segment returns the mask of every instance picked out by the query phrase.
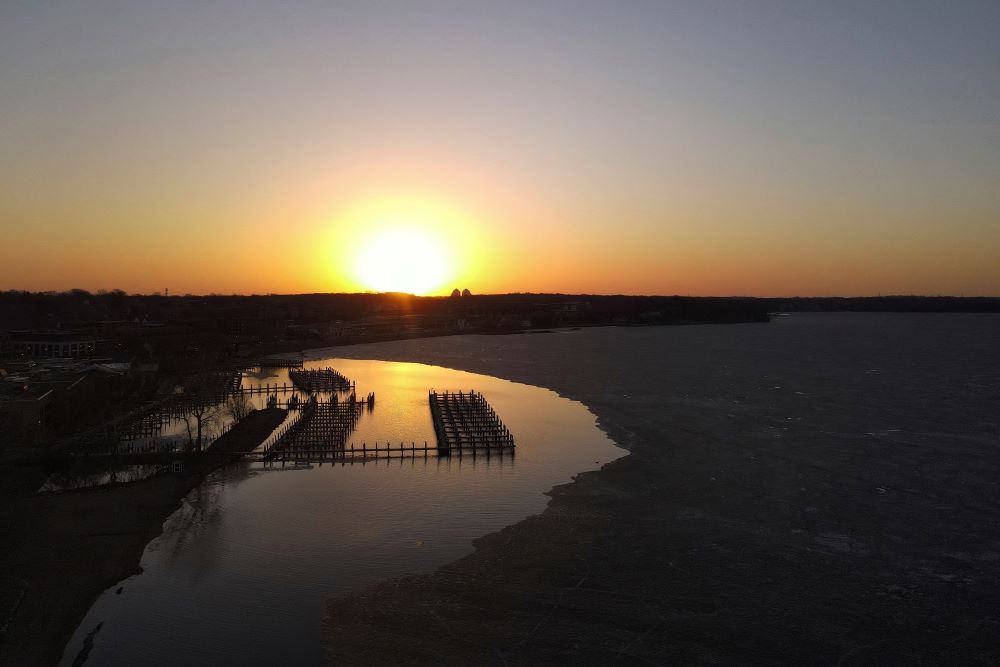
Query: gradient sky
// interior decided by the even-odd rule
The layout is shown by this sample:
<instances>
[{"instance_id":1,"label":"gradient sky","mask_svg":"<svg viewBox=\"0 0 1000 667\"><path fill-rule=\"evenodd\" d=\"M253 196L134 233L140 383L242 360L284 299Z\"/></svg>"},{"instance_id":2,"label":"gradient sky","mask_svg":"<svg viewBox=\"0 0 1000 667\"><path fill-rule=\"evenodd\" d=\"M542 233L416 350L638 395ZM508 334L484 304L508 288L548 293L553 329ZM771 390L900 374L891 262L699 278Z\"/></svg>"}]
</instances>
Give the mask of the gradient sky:
<instances>
[{"instance_id":1,"label":"gradient sky","mask_svg":"<svg viewBox=\"0 0 1000 667\"><path fill-rule=\"evenodd\" d=\"M456 271L441 288L468 287L475 292L533 291L767 295L1000 294L1000 2L897 1L408 2L61 2L4 0L0 8L0 289L121 288L131 292L252 293L364 290L353 263L363 239L393 217L444 237Z\"/></svg>"}]
</instances>

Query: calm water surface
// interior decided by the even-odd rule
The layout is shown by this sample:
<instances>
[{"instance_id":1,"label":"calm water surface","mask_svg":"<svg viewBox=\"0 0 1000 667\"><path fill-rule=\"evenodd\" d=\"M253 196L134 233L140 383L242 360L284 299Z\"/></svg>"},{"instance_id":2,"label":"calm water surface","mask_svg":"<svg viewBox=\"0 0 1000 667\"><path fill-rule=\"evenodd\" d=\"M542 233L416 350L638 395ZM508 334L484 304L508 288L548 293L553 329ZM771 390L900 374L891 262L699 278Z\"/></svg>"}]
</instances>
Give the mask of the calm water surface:
<instances>
[{"instance_id":1,"label":"calm water surface","mask_svg":"<svg viewBox=\"0 0 1000 667\"><path fill-rule=\"evenodd\" d=\"M423 364L336 359L306 362L306 367L333 367L356 382L359 398L374 390L377 398L374 412L365 412L351 440L355 442L435 442L427 395L428 389L481 391L517 439L516 457L399 460L341 466L328 463L305 469L240 464L218 471L184 499L183 507L166 521L163 534L148 545L140 563L144 572L107 591L98 599L66 648L62 664L72 664L87 636L98 627L88 665L321 664L325 602L330 596L396 576L429 572L472 551L471 540L543 510L548 500L544 492L579 472L594 469L623 454L596 426L594 416L582 405L545 389ZM287 370L265 369L243 381L247 384L287 382Z\"/></svg>"}]
</instances>

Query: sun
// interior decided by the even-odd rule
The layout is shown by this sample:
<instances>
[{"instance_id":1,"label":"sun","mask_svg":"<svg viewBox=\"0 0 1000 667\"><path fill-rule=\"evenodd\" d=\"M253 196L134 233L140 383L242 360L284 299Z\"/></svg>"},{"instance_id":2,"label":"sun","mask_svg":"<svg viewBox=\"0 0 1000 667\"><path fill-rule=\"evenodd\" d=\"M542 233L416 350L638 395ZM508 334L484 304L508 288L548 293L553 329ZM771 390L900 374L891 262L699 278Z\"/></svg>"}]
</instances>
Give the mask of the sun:
<instances>
[{"instance_id":1,"label":"sun","mask_svg":"<svg viewBox=\"0 0 1000 667\"><path fill-rule=\"evenodd\" d=\"M344 288L425 295L449 293L457 284L474 285L483 263L480 217L472 215L452 198L398 189L371 194L360 194L352 201L344 201L327 219L328 241L321 244L330 249L325 256L325 271Z\"/></svg>"},{"instance_id":2,"label":"sun","mask_svg":"<svg viewBox=\"0 0 1000 667\"><path fill-rule=\"evenodd\" d=\"M355 273L359 280L366 288L382 292L403 292L418 295L431 293L440 289L451 273L452 265L444 243L424 229L403 227L380 230L362 241L362 245L356 255Z\"/></svg>"}]
</instances>

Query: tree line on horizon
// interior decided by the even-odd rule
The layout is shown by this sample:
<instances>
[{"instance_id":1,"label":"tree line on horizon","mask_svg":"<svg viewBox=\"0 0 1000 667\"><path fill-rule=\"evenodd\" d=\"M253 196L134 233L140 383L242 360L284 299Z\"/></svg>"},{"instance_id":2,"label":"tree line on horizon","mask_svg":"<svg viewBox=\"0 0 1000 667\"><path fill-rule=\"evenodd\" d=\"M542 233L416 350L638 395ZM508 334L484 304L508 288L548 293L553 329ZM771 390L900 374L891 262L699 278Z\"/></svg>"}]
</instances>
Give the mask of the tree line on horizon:
<instances>
[{"instance_id":1,"label":"tree line on horizon","mask_svg":"<svg viewBox=\"0 0 1000 667\"><path fill-rule=\"evenodd\" d=\"M774 312L1000 312L1000 297L908 296L850 297L792 297L788 298L595 295L520 293L488 295L462 294L461 298L442 296L416 296L398 293L342 293L283 295L191 295L131 294L119 289L92 292L78 288L60 292L35 292L12 290L0 292L0 329L39 329L72 327L75 323L122 321L142 323L203 320L229 316L245 318L279 318L294 322L349 321L372 315L403 312L429 315L506 313L555 310L585 314L596 323L636 318L654 321L754 321Z\"/></svg>"}]
</instances>

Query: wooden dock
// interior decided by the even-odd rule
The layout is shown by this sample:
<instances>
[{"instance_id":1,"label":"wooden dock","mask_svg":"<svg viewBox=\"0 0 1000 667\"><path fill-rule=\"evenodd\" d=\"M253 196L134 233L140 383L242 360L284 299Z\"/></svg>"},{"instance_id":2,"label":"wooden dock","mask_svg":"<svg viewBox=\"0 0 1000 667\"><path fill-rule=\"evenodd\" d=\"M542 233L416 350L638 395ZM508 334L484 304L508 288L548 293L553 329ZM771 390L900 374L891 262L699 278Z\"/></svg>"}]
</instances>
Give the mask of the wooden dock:
<instances>
[{"instance_id":1,"label":"wooden dock","mask_svg":"<svg viewBox=\"0 0 1000 667\"><path fill-rule=\"evenodd\" d=\"M304 365L302 359L274 358L269 358L265 357L258 360L251 365L251 367L264 368L300 368Z\"/></svg>"},{"instance_id":2,"label":"wooden dock","mask_svg":"<svg viewBox=\"0 0 1000 667\"><path fill-rule=\"evenodd\" d=\"M438 450L443 456L455 451L461 455L463 450L513 449L515 445L512 435L480 393L474 391L464 392L440 392L429 391L429 402L438 441Z\"/></svg>"},{"instance_id":3,"label":"wooden dock","mask_svg":"<svg viewBox=\"0 0 1000 667\"><path fill-rule=\"evenodd\" d=\"M299 389L308 393L323 392L345 392L354 390L354 383L331 367L323 369L307 369L299 370L293 369L289 370L289 376L292 381Z\"/></svg>"},{"instance_id":4,"label":"wooden dock","mask_svg":"<svg viewBox=\"0 0 1000 667\"><path fill-rule=\"evenodd\" d=\"M352 433L365 405L356 401L338 401L334 398L327 402L318 400L314 394L305 403L294 420L290 421L268 440L256 453L256 457L266 461L282 456L286 457L297 452L320 450L326 451L343 450L348 437Z\"/></svg>"},{"instance_id":5,"label":"wooden dock","mask_svg":"<svg viewBox=\"0 0 1000 667\"><path fill-rule=\"evenodd\" d=\"M498 448L483 447L464 450L458 449L453 455L425 442L421 443L411 442L408 446L405 442L395 443L366 443L335 446L320 443L294 447L283 447L271 452L258 451L239 453L244 460L259 461L268 464L298 464L327 463L358 464L379 461L391 460L444 458L499 459L511 458L514 454L514 447Z\"/></svg>"},{"instance_id":6,"label":"wooden dock","mask_svg":"<svg viewBox=\"0 0 1000 667\"><path fill-rule=\"evenodd\" d=\"M164 426L194 410L218 404L240 391L242 378L239 370L231 369L224 371L213 371L201 375L189 383L188 391L181 394L171 394L78 433L57 444L53 449L89 453L107 453L119 442L157 437Z\"/></svg>"},{"instance_id":7,"label":"wooden dock","mask_svg":"<svg viewBox=\"0 0 1000 667\"><path fill-rule=\"evenodd\" d=\"M246 395L270 394L281 394L301 391L293 384L284 383L280 384L271 384L266 384L247 385L239 388L234 393Z\"/></svg>"}]
</instances>

